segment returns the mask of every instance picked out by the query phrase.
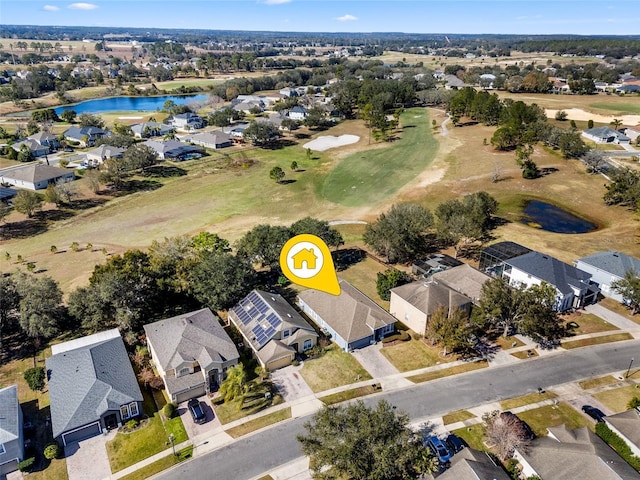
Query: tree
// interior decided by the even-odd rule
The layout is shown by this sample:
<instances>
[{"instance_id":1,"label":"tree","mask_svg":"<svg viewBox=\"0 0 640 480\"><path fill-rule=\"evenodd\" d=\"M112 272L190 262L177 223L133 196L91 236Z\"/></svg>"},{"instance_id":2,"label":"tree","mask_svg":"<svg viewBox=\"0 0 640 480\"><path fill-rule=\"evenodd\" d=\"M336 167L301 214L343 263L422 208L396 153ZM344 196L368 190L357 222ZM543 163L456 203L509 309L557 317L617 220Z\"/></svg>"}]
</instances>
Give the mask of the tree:
<instances>
[{"instance_id":1,"label":"tree","mask_svg":"<svg viewBox=\"0 0 640 480\"><path fill-rule=\"evenodd\" d=\"M100 190L100 178L101 176L99 170L95 169L88 169L82 177L85 178L88 185L91 191L96 195Z\"/></svg>"},{"instance_id":2,"label":"tree","mask_svg":"<svg viewBox=\"0 0 640 480\"><path fill-rule=\"evenodd\" d=\"M377 254L385 256L390 263L403 263L412 260L426 251L428 244L427 236L431 231L434 224L433 214L418 204L406 203L392 205L389 211L380 215L376 221L367 225L363 237L364 242L374 250Z\"/></svg>"},{"instance_id":3,"label":"tree","mask_svg":"<svg viewBox=\"0 0 640 480\"><path fill-rule=\"evenodd\" d=\"M501 277L497 277L487 281L482 285L480 298L478 304L478 309L480 317L488 328L498 329L502 329L502 335L506 337L516 330L521 314L521 307L522 299L520 291L510 286L507 280Z\"/></svg>"},{"instance_id":4,"label":"tree","mask_svg":"<svg viewBox=\"0 0 640 480\"><path fill-rule=\"evenodd\" d=\"M56 204L54 205L58 206L62 203L60 197L57 192L56 193L55 187L53 184L49 184L46 189L45 192L44 197L44 201L47 203Z\"/></svg>"},{"instance_id":5,"label":"tree","mask_svg":"<svg viewBox=\"0 0 640 480\"><path fill-rule=\"evenodd\" d=\"M378 272L376 286L378 294L382 300L389 301L390 299L390 290L394 288L411 282L412 280L410 276L405 272L394 269L388 269L384 272Z\"/></svg>"},{"instance_id":6,"label":"tree","mask_svg":"<svg viewBox=\"0 0 640 480\"><path fill-rule=\"evenodd\" d=\"M19 307L20 311L19 323L24 333L35 341L38 346L41 340L51 338L59 332L61 319L63 318L62 293L57 283L51 277L35 277L21 272L16 279L17 290L20 297Z\"/></svg>"},{"instance_id":7,"label":"tree","mask_svg":"<svg viewBox=\"0 0 640 480\"><path fill-rule=\"evenodd\" d=\"M290 166L291 170L295 171L294 172L298 170L298 165L297 161L292 161L292 162Z\"/></svg>"},{"instance_id":8,"label":"tree","mask_svg":"<svg viewBox=\"0 0 640 480\"><path fill-rule=\"evenodd\" d=\"M494 451L502 461L506 460L512 456L516 447L522 450L526 450L530 444L525 430L521 421L514 414L500 414L497 410L483 416L485 435L488 443L495 445Z\"/></svg>"},{"instance_id":9,"label":"tree","mask_svg":"<svg viewBox=\"0 0 640 480\"><path fill-rule=\"evenodd\" d=\"M309 217L306 217L293 223L289 228L291 237L302 234L311 234L321 238L328 246L337 248L345 243L342 236L338 231L331 227L327 221L317 219Z\"/></svg>"},{"instance_id":10,"label":"tree","mask_svg":"<svg viewBox=\"0 0 640 480\"><path fill-rule=\"evenodd\" d=\"M640 312L640 278L636 272L632 269L626 271L624 277L611 283L611 289L616 293L622 296L624 304L631 309L633 315L634 315Z\"/></svg>"},{"instance_id":11,"label":"tree","mask_svg":"<svg viewBox=\"0 0 640 480\"><path fill-rule=\"evenodd\" d=\"M191 245L196 252L217 252L221 253L230 252L231 248L229 243L226 239L222 238L216 234L208 232L200 232L191 238Z\"/></svg>"},{"instance_id":12,"label":"tree","mask_svg":"<svg viewBox=\"0 0 640 480\"><path fill-rule=\"evenodd\" d=\"M533 146L530 144L524 144L516 147L516 163L520 166L522 170L522 174L523 178L528 179L536 179L539 175L539 171L535 162L531 160L531 156L533 153Z\"/></svg>"},{"instance_id":13,"label":"tree","mask_svg":"<svg viewBox=\"0 0 640 480\"><path fill-rule=\"evenodd\" d=\"M158 157L155 151L146 145L142 144L133 144L124 152L123 157L125 164L129 170L141 169L143 170L158 163Z\"/></svg>"},{"instance_id":14,"label":"tree","mask_svg":"<svg viewBox=\"0 0 640 480\"><path fill-rule=\"evenodd\" d=\"M27 369L24 373L23 376L29 387L32 391L40 391L44 388L45 382L45 372L43 367L35 367Z\"/></svg>"},{"instance_id":15,"label":"tree","mask_svg":"<svg viewBox=\"0 0 640 480\"><path fill-rule=\"evenodd\" d=\"M105 127L105 123L100 116L87 113L81 113L77 119L81 127L85 127L90 126L102 129Z\"/></svg>"},{"instance_id":16,"label":"tree","mask_svg":"<svg viewBox=\"0 0 640 480\"><path fill-rule=\"evenodd\" d=\"M277 166L276 166L271 169L269 174L270 178L276 182L277 183L281 183L282 181L285 177L285 173L281 167Z\"/></svg>"},{"instance_id":17,"label":"tree","mask_svg":"<svg viewBox=\"0 0 640 480\"><path fill-rule=\"evenodd\" d=\"M243 298L252 289L256 282L256 274L252 266L246 259L235 256L229 253L207 253L202 254L200 261L190 271L189 279L190 291L197 300L214 310L230 308Z\"/></svg>"},{"instance_id":18,"label":"tree","mask_svg":"<svg viewBox=\"0 0 640 480\"><path fill-rule=\"evenodd\" d=\"M567 120L568 116L567 112L563 110L558 110L555 115L555 119L559 121L563 121Z\"/></svg>"},{"instance_id":19,"label":"tree","mask_svg":"<svg viewBox=\"0 0 640 480\"><path fill-rule=\"evenodd\" d=\"M280 226L273 226L266 224L262 224L255 227L238 240L235 245L238 256L246 259L250 262L259 264L263 266L269 266L273 269L279 269L280 253L284 245L292 236L290 229ZM303 233L313 233L311 232L300 232Z\"/></svg>"},{"instance_id":20,"label":"tree","mask_svg":"<svg viewBox=\"0 0 640 480\"><path fill-rule=\"evenodd\" d=\"M311 465L314 478L331 479L347 478L358 480L391 480L415 478L421 474L433 471L435 465L429 451L422 445L419 436L408 427L408 415L399 413L386 401L381 401L373 408L367 407L361 400L348 405L325 407L314 415L311 421L304 424L306 433L297 437L301 445L303 453L311 458Z\"/></svg>"},{"instance_id":21,"label":"tree","mask_svg":"<svg viewBox=\"0 0 640 480\"><path fill-rule=\"evenodd\" d=\"M16 281L10 276L0 275L0 346L2 345L3 333L4 328L8 326L10 321L14 318L18 308L20 298L17 289Z\"/></svg>"},{"instance_id":22,"label":"tree","mask_svg":"<svg viewBox=\"0 0 640 480\"><path fill-rule=\"evenodd\" d=\"M252 121L248 127L244 130L243 138L258 146L266 145L276 140L279 136L278 128L270 122L262 121Z\"/></svg>"},{"instance_id":23,"label":"tree","mask_svg":"<svg viewBox=\"0 0 640 480\"><path fill-rule=\"evenodd\" d=\"M21 190L16 196L13 200L14 207L17 212L25 214L27 218L31 218L36 210L41 209L42 201L37 193L30 191L25 190Z\"/></svg>"},{"instance_id":24,"label":"tree","mask_svg":"<svg viewBox=\"0 0 640 480\"><path fill-rule=\"evenodd\" d=\"M561 152L565 158L578 158L585 154L589 149L582 139L580 133L576 131L565 131L561 133L558 142L558 147L560 148Z\"/></svg>"},{"instance_id":25,"label":"tree","mask_svg":"<svg viewBox=\"0 0 640 480\"><path fill-rule=\"evenodd\" d=\"M580 159L588 166L589 172L594 174L601 172L603 168L608 164L606 160L603 152L599 150L588 150Z\"/></svg>"},{"instance_id":26,"label":"tree","mask_svg":"<svg viewBox=\"0 0 640 480\"><path fill-rule=\"evenodd\" d=\"M441 306L429 318L425 332L425 337L429 339L433 344L439 344L443 346L445 355L449 352L454 352L466 354L473 350L473 344L471 340L473 329L468 320L467 311L456 309L448 311L447 307Z\"/></svg>"},{"instance_id":27,"label":"tree","mask_svg":"<svg viewBox=\"0 0 640 480\"><path fill-rule=\"evenodd\" d=\"M10 214L12 209L11 208L8 204L2 201L0 201L0 223L4 222L5 218Z\"/></svg>"},{"instance_id":28,"label":"tree","mask_svg":"<svg viewBox=\"0 0 640 480\"><path fill-rule=\"evenodd\" d=\"M627 407L629 410L634 409L640 407L640 397L635 396L628 402Z\"/></svg>"},{"instance_id":29,"label":"tree","mask_svg":"<svg viewBox=\"0 0 640 480\"><path fill-rule=\"evenodd\" d=\"M594 128L594 122L591 118L590 120L589 118L587 128L590 129Z\"/></svg>"},{"instance_id":30,"label":"tree","mask_svg":"<svg viewBox=\"0 0 640 480\"><path fill-rule=\"evenodd\" d=\"M305 118L304 123L307 127L312 128L316 128L321 126L324 122L325 111L320 107L316 106L309 109Z\"/></svg>"},{"instance_id":31,"label":"tree","mask_svg":"<svg viewBox=\"0 0 640 480\"><path fill-rule=\"evenodd\" d=\"M528 336L543 345L551 345L566 335L566 329L563 325L562 320L555 309L557 295L555 287L545 282L539 285L533 285L522 292L521 317L519 324L519 332Z\"/></svg>"},{"instance_id":32,"label":"tree","mask_svg":"<svg viewBox=\"0 0 640 480\"><path fill-rule=\"evenodd\" d=\"M238 409L240 409L242 405L242 401L247 391L247 377L242 364L241 363L229 368L227 371L227 376L221 384L218 392L225 402L231 402L235 400L240 400Z\"/></svg>"},{"instance_id":33,"label":"tree","mask_svg":"<svg viewBox=\"0 0 640 480\"><path fill-rule=\"evenodd\" d=\"M17 160L24 163L33 161L35 158L32 151L31 150L26 144L24 144L20 147L20 151L18 153Z\"/></svg>"},{"instance_id":34,"label":"tree","mask_svg":"<svg viewBox=\"0 0 640 480\"><path fill-rule=\"evenodd\" d=\"M623 125L623 121L619 119L615 118L610 122L610 125L616 130L617 130Z\"/></svg>"}]
</instances>

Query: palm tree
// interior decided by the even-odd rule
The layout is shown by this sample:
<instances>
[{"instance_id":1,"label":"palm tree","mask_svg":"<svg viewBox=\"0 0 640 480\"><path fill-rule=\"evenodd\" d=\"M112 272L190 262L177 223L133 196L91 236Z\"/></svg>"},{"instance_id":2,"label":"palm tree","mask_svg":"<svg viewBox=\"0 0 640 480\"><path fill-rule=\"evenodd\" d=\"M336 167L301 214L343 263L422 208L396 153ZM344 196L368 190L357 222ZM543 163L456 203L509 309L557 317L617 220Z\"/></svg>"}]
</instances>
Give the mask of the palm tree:
<instances>
[{"instance_id":1,"label":"palm tree","mask_svg":"<svg viewBox=\"0 0 640 480\"><path fill-rule=\"evenodd\" d=\"M619 130L617 129L623 124L622 120L615 118L610 122L610 125L614 127L615 130Z\"/></svg>"}]
</instances>

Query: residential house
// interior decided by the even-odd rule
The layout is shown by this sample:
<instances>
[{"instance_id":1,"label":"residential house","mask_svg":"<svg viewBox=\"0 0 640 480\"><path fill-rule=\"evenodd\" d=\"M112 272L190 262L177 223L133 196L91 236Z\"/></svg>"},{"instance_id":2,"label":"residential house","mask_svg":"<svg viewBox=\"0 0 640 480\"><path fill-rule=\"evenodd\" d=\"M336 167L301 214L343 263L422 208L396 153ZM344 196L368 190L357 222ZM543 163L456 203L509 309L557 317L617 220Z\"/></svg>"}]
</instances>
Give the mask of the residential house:
<instances>
[{"instance_id":1,"label":"residential house","mask_svg":"<svg viewBox=\"0 0 640 480\"><path fill-rule=\"evenodd\" d=\"M122 158L125 151L125 149L104 144L96 148L89 151L85 153L87 164L93 166L97 166L101 164L105 161L111 158Z\"/></svg>"},{"instance_id":2,"label":"residential house","mask_svg":"<svg viewBox=\"0 0 640 480\"><path fill-rule=\"evenodd\" d=\"M229 147L233 145L232 136L220 130L215 130L217 131L206 132L190 135L183 138L185 141L211 149L219 149Z\"/></svg>"},{"instance_id":3,"label":"residential house","mask_svg":"<svg viewBox=\"0 0 640 480\"><path fill-rule=\"evenodd\" d=\"M575 267L592 275L591 281L597 285L603 295L623 303L625 302L623 296L612 289L612 283L622 279L628 271L633 271L640 276L640 259L615 251L609 251L605 252L601 252L585 257L579 259L575 261Z\"/></svg>"},{"instance_id":4,"label":"residential house","mask_svg":"<svg viewBox=\"0 0 640 480\"><path fill-rule=\"evenodd\" d=\"M175 131L175 129L171 126L156 122L142 122L144 123L135 124L130 127L133 133L136 138L147 138L166 135Z\"/></svg>"},{"instance_id":5,"label":"residential house","mask_svg":"<svg viewBox=\"0 0 640 480\"><path fill-rule=\"evenodd\" d=\"M390 313L416 333L424 335L429 322L434 313L440 308L445 308L448 316L457 310L463 310L467 316L470 311L472 303L469 298L433 280L413 282L391 289L390 308Z\"/></svg>"},{"instance_id":6,"label":"residential house","mask_svg":"<svg viewBox=\"0 0 640 480\"><path fill-rule=\"evenodd\" d=\"M494 83L496 80L496 76L492 74L488 73L487 73L480 75L479 81L479 85L483 88L488 89L493 89L494 87Z\"/></svg>"},{"instance_id":7,"label":"residential house","mask_svg":"<svg viewBox=\"0 0 640 480\"><path fill-rule=\"evenodd\" d=\"M235 345L222 326L219 320L209 308L199 310L159 321L144 326L149 351L155 365L166 386L167 393L173 402L178 403L216 391L226 376L227 369L238 364L239 354Z\"/></svg>"},{"instance_id":8,"label":"residential house","mask_svg":"<svg viewBox=\"0 0 640 480\"><path fill-rule=\"evenodd\" d=\"M46 364L53 436L57 440L61 441L64 446L101 433L106 429L116 428L129 419L139 416L142 412L141 408L143 397L122 339L117 329L109 330L51 346L52 356L46 359Z\"/></svg>"},{"instance_id":9,"label":"residential house","mask_svg":"<svg viewBox=\"0 0 640 480\"><path fill-rule=\"evenodd\" d=\"M232 106L233 110L240 112L244 112L245 114L249 114L256 111L263 112L265 108L265 103L261 100L255 101L251 100L248 100L237 103Z\"/></svg>"},{"instance_id":10,"label":"residential house","mask_svg":"<svg viewBox=\"0 0 640 480\"><path fill-rule=\"evenodd\" d=\"M396 319L376 303L345 280L339 280L340 295L336 296L317 290L312 289L301 292L298 296L298 303L301 308L318 326L322 330L331 336L333 341L345 351L349 351L367 346L380 340L385 336L393 332Z\"/></svg>"},{"instance_id":11,"label":"residential house","mask_svg":"<svg viewBox=\"0 0 640 480\"><path fill-rule=\"evenodd\" d=\"M634 455L640 458L640 409L635 408L613 415L605 416L604 420L608 427L622 439L629 447Z\"/></svg>"},{"instance_id":12,"label":"residential house","mask_svg":"<svg viewBox=\"0 0 640 480\"><path fill-rule=\"evenodd\" d=\"M44 146L39 143L35 140L29 138L25 138L27 139L14 143L11 148L17 152L22 152L23 148L27 148L35 158L40 157L50 154L50 150L49 146Z\"/></svg>"},{"instance_id":13,"label":"residential house","mask_svg":"<svg viewBox=\"0 0 640 480\"><path fill-rule=\"evenodd\" d=\"M544 254L535 251L516 257L504 262L502 276L508 280L510 285L527 288L546 282L555 288L557 296L554 309L560 312L573 308L579 308L595 302L599 291L598 287L591 282L591 274Z\"/></svg>"},{"instance_id":14,"label":"residential house","mask_svg":"<svg viewBox=\"0 0 640 480\"><path fill-rule=\"evenodd\" d=\"M301 105L297 105L290 109L288 113L288 117L293 120L299 121L303 121L307 116L307 109Z\"/></svg>"},{"instance_id":15,"label":"residential house","mask_svg":"<svg viewBox=\"0 0 640 480\"><path fill-rule=\"evenodd\" d=\"M39 132L26 138L34 140L44 147L49 147L50 151L54 151L61 147L57 136L47 132Z\"/></svg>"},{"instance_id":16,"label":"residential house","mask_svg":"<svg viewBox=\"0 0 640 480\"><path fill-rule=\"evenodd\" d=\"M514 242L506 241L502 241L491 245L487 247L480 253L479 264L479 270L494 276L501 276L505 261L531 252L532 250Z\"/></svg>"},{"instance_id":17,"label":"residential house","mask_svg":"<svg viewBox=\"0 0 640 480\"><path fill-rule=\"evenodd\" d=\"M425 258L414 262L411 267L411 274L425 278L426 278L438 272L457 266L462 265L462 262L448 255L439 253L429 255Z\"/></svg>"},{"instance_id":18,"label":"residential house","mask_svg":"<svg viewBox=\"0 0 640 480\"><path fill-rule=\"evenodd\" d=\"M177 129L185 131L189 131L202 128L206 125L206 121L202 117L190 112L174 115L166 120L166 123L172 126Z\"/></svg>"},{"instance_id":19,"label":"residential house","mask_svg":"<svg viewBox=\"0 0 640 480\"><path fill-rule=\"evenodd\" d=\"M19 403L17 389L17 385L13 385L0 389L0 478L18 469L18 463L24 459L23 415L21 407Z\"/></svg>"},{"instance_id":20,"label":"residential house","mask_svg":"<svg viewBox=\"0 0 640 480\"><path fill-rule=\"evenodd\" d=\"M310 324L280 295L259 290L254 290L229 311L229 319L238 329L262 366L268 370L274 370L289 365L294 361L296 354L305 352L316 345L318 335Z\"/></svg>"},{"instance_id":21,"label":"residential house","mask_svg":"<svg viewBox=\"0 0 640 480\"><path fill-rule=\"evenodd\" d=\"M171 160L180 161L194 158L198 158L202 156L202 151L197 147L176 140L171 139L163 141L153 140L148 140L142 143L154 151L161 160Z\"/></svg>"},{"instance_id":22,"label":"residential house","mask_svg":"<svg viewBox=\"0 0 640 480\"><path fill-rule=\"evenodd\" d=\"M490 280L491 277L484 273L477 270L469 265L463 263L462 265L441 271L432 275L430 279L451 289L471 299L474 304L477 304L481 296L482 287L486 281Z\"/></svg>"},{"instance_id":23,"label":"residential house","mask_svg":"<svg viewBox=\"0 0 640 480\"><path fill-rule=\"evenodd\" d=\"M582 132L582 136L599 144L604 143L629 144L631 139L627 136L620 132L607 126L603 126L585 130Z\"/></svg>"},{"instance_id":24,"label":"residential house","mask_svg":"<svg viewBox=\"0 0 640 480\"><path fill-rule=\"evenodd\" d=\"M18 190L17 190L10 188L4 187L0 187L0 201L7 202L8 202L13 198L19 193Z\"/></svg>"},{"instance_id":25,"label":"residential house","mask_svg":"<svg viewBox=\"0 0 640 480\"><path fill-rule=\"evenodd\" d=\"M500 465L495 462L487 453L469 448L465 448L452 457L450 467L445 472L438 476L438 480L510 480L511 478Z\"/></svg>"},{"instance_id":26,"label":"residential house","mask_svg":"<svg viewBox=\"0 0 640 480\"><path fill-rule=\"evenodd\" d=\"M0 183L6 183L14 186L32 190L36 190L45 189L49 184L53 184L57 182L65 182L75 180L75 172L60 168L42 164L33 164L7 171L0 172Z\"/></svg>"},{"instance_id":27,"label":"residential house","mask_svg":"<svg viewBox=\"0 0 640 480\"><path fill-rule=\"evenodd\" d=\"M625 128L624 133L627 137L629 137L631 141L637 141L640 136L640 127L629 127Z\"/></svg>"},{"instance_id":28,"label":"residential house","mask_svg":"<svg viewBox=\"0 0 640 480\"><path fill-rule=\"evenodd\" d=\"M298 95L297 91L293 88L289 87L286 87L279 90L280 94L286 97L297 97Z\"/></svg>"},{"instance_id":29,"label":"residential house","mask_svg":"<svg viewBox=\"0 0 640 480\"><path fill-rule=\"evenodd\" d=\"M456 75L448 74L444 76L445 85L445 89L449 90L450 89L457 89L462 88L466 86L465 82L457 77Z\"/></svg>"},{"instance_id":30,"label":"residential house","mask_svg":"<svg viewBox=\"0 0 640 480\"><path fill-rule=\"evenodd\" d=\"M64 138L70 141L77 142L82 146L85 147L93 146L96 140L100 139L108 135L108 131L95 127L88 126L86 127L74 127L67 128L63 134Z\"/></svg>"},{"instance_id":31,"label":"residential house","mask_svg":"<svg viewBox=\"0 0 640 480\"><path fill-rule=\"evenodd\" d=\"M522 465L521 474L524 479L535 476L543 479L564 480L601 480L640 479L640 475L600 438L586 427L571 430L564 425L548 428L548 435L533 440L529 448L521 450L516 447L514 458Z\"/></svg>"},{"instance_id":32,"label":"residential house","mask_svg":"<svg viewBox=\"0 0 640 480\"><path fill-rule=\"evenodd\" d=\"M221 130L225 133L229 134L234 142L241 143L244 139L244 131L251 125L248 123L240 123L238 124L234 124L228 127L225 127Z\"/></svg>"}]
</instances>

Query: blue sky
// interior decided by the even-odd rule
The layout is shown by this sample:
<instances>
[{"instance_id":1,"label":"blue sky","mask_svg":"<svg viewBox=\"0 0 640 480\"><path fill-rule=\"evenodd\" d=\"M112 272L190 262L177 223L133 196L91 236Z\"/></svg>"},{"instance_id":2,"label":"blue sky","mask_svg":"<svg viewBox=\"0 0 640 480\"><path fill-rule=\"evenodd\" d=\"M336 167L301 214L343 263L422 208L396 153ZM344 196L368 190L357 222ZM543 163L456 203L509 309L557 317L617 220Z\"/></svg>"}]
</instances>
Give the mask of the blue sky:
<instances>
[{"instance_id":1,"label":"blue sky","mask_svg":"<svg viewBox=\"0 0 640 480\"><path fill-rule=\"evenodd\" d=\"M212 0L87 0L83 2L52 0L0 0L0 23L6 24L189 28L236 30L304 31L309 32L396 32L419 33L492 33L515 34L596 34L623 35L639 33L640 13L637 0L598 1L592 0L503 0L499 1L447 0Z\"/></svg>"}]
</instances>

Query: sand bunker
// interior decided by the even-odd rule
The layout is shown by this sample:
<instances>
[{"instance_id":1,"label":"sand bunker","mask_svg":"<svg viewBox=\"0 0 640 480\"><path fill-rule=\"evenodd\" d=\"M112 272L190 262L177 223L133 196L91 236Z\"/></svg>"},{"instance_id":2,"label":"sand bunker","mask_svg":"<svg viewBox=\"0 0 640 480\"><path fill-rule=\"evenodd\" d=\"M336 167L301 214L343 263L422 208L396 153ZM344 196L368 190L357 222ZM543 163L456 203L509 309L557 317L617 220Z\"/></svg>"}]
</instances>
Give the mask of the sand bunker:
<instances>
[{"instance_id":1,"label":"sand bunker","mask_svg":"<svg viewBox=\"0 0 640 480\"><path fill-rule=\"evenodd\" d=\"M568 120L588 121L590 119L598 123L610 123L615 118L620 119L623 123L623 125L637 125L640 121L640 115L604 115L591 113L581 109L575 108L571 108L569 109L563 109L567 114ZM558 110L546 109L545 111L547 118L554 118Z\"/></svg>"},{"instance_id":2,"label":"sand bunker","mask_svg":"<svg viewBox=\"0 0 640 480\"><path fill-rule=\"evenodd\" d=\"M344 134L346 135L334 136L321 136L303 145L303 147L316 151L324 151L333 148L353 144L359 141L360 137L356 135L352 135Z\"/></svg>"},{"instance_id":3,"label":"sand bunker","mask_svg":"<svg viewBox=\"0 0 640 480\"><path fill-rule=\"evenodd\" d=\"M140 120L144 118L141 116L121 116L117 118L120 120Z\"/></svg>"}]
</instances>

